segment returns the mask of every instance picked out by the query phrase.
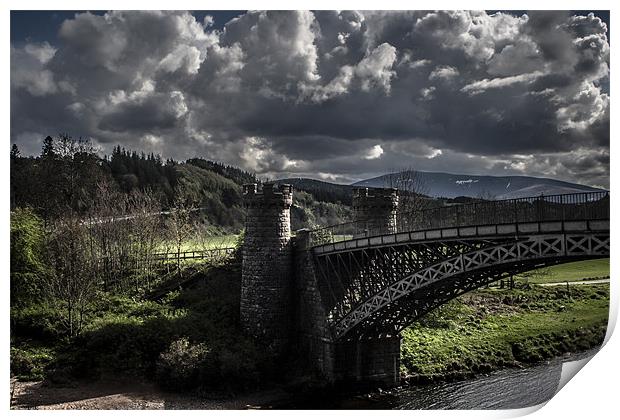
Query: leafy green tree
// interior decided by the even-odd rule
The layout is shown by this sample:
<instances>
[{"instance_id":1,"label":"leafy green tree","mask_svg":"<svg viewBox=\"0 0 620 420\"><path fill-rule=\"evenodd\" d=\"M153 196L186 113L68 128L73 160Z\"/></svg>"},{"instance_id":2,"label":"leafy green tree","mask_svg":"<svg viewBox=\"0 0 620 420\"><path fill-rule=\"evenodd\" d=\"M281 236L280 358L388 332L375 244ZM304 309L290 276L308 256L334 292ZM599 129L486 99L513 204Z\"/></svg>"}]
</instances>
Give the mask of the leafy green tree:
<instances>
[{"instance_id":1,"label":"leafy green tree","mask_svg":"<svg viewBox=\"0 0 620 420\"><path fill-rule=\"evenodd\" d=\"M18 208L11 212L10 239L10 258L11 306L22 306L42 298L41 282L47 270L44 260L45 236L44 224L41 218L30 208Z\"/></svg>"}]
</instances>

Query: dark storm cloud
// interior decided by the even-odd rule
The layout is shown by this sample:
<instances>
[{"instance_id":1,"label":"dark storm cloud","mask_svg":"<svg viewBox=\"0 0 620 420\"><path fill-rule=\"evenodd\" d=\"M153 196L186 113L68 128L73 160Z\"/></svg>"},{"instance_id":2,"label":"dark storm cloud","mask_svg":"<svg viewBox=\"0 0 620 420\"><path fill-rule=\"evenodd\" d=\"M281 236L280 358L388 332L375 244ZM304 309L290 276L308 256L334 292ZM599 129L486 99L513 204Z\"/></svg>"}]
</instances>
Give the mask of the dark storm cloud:
<instances>
[{"instance_id":1,"label":"dark storm cloud","mask_svg":"<svg viewBox=\"0 0 620 420\"><path fill-rule=\"evenodd\" d=\"M111 12L104 15L80 14L60 25L58 45L34 43L11 47L12 139L28 150L39 150L31 144L39 134L63 131L91 137L107 151L115 141L130 147L146 148L181 159L198 155L231 163L268 176L311 176L346 181L402 167L472 173L547 175L569 180L607 186L609 169L609 47L606 24L594 15L574 16L564 12L534 12L519 16L504 13L466 12L334 12L246 12L223 25L182 12Z\"/></svg>"},{"instance_id":2,"label":"dark storm cloud","mask_svg":"<svg viewBox=\"0 0 620 420\"><path fill-rule=\"evenodd\" d=\"M176 91L172 96L166 96L158 94L149 95L146 99L138 102L124 102L118 106L110 113L102 117L98 127L103 130L119 132L130 131L146 132L153 130L171 128L178 124L182 123L181 118L187 110L184 104L183 95Z\"/></svg>"}]
</instances>

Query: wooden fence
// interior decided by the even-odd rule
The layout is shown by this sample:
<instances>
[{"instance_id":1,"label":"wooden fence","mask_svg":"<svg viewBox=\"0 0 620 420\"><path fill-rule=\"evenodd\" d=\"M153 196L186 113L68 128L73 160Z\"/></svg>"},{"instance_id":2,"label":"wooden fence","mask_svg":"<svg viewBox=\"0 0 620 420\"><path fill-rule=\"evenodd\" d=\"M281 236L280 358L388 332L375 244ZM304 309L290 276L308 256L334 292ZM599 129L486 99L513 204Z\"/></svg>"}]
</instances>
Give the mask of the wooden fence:
<instances>
[{"instance_id":1,"label":"wooden fence","mask_svg":"<svg viewBox=\"0 0 620 420\"><path fill-rule=\"evenodd\" d=\"M165 252L152 254L150 259L153 261L164 262L172 262L182 260L188 260L195 259L204 260L204 259L216 261L225 260L231 257L235 253L235 248L214 248L216 249L197 250L174 252Z\"/></svg>"}]
</instances>

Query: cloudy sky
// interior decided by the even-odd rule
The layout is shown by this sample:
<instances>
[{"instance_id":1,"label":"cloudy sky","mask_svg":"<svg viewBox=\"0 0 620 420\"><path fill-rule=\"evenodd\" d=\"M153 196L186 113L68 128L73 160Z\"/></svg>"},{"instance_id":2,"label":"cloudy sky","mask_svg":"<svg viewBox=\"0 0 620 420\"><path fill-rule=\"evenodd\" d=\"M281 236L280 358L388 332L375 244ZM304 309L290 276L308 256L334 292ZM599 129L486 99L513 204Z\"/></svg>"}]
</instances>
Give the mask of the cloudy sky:
<instances>
[{"instance_id":1,"label":"cloudy sky","mask_svg":"<svg viewBox=\"0 0 620 420\"><path fill-rule=\"evenodd\" d=\"M609 67L608 14L581 12L331 12L11 12L11 140L26 154L39 154L43 137L61 132L90 138L104 154L117 144L180 159L198 156L233 164L269 177L304 176L340 182L350 182L402 168L472 174L545 176L602 187L609 187Z\"/></svg>"}]
</instances>

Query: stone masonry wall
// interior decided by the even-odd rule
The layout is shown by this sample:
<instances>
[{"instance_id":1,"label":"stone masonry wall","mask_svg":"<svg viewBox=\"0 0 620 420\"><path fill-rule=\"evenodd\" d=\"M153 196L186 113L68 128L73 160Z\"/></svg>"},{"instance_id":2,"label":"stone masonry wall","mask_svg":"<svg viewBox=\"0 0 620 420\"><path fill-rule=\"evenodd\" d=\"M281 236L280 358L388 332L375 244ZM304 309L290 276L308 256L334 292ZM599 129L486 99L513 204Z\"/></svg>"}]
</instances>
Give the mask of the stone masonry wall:
<instances>
[{"instance_id":1,"label":"stone masonry wall","mask_svg":"<svg viewBox=\"0 0 620 420\"><path fill-rule=\"evenodd\" d=\"M292 326L291 320L292 310L291 306L292 294L292 260L290 218L290 207L292 203L292 188L288 185L283 185L278 189L274 189L274 184L266 183L260 191L255 183L244 186L244 205L247 211L243 252L241 296L240 316L242 326L246 332L267 344L278 354L285 352L290 341Z\"/></svg>"},{"instance_id":2,"label":"stone masonry wall","mask_svg":"<svg viewBox=\"0 0 620 420\"><path fill-rule=\"evenodd\" d=\"M298 349L306 358L314 372L330 382L351 385L366 385L395 386L399 384L400 359L400 336L346 341L334 340L327 321L328 308L324 307L320 293L318 278L315 274L312 252L309 248L309 231L301 230L296 233L294 245L295 281L295 323Z\"/></svg>"},{"instance_id":3,"label":"stone masonry wall","mask_svg":"<svg viewBox=\"0 0 620 420\"><path fill-rule=\"evenodd\" d=\"M336 363L335 364L334 376L337 382L361 384L365 385L398 386L400 379L399 375L400 369L400 336L353 340L336 343L334 349Z\"/></svg>"},{"instance_id":4,"label":"stone masonry wall","mask_svg":"<svg viewBox=\"0 0 620 420\"><path fill-rule=\"evenodd\" d=\"M298 351L306 357L306 361L311 367L313 373L333 383L334 360L333 347L330 331L327 324L327 314L323 305L314 269L311 250L309 249L310 237L308 229L297 230L294 243L295 305L295 320Z\"/></svg>"},{"instance_id":5,"label":"stone masonry wall","mask_svg":"<svg viewBox=\"0 0 620 420\"><path fill-rule=\"evenodd\" d=\"M393 337L345 341L335 340L327 320L330 308L325 308L321 297L319 281L330 281L314 275L315 266L309 239L309 232L305 230L298 231L295 240L291 241L290 222L290 207L292 203L292 188L283 184L277 191L272 184L265 184L260 191L256 184L244 185L244 205L247 211L243 252L241 303L241 323L246 332L268 344L276 355L284 355L294 344L298 353L304 355L312 373L332 383L357 384L369 384L385 386L397 385L400 359L400 337ZM397 199L393 190L381 195L362 195L357 208L375 216L377 226L391 226L392 208Z\"/></svg>"},{"instance_id":6,"label":"stone masonry wall","mask_svg":"<svg viewBox=\"0 0 620 420\"><path fill-rule=\"evenodd\" d=\"M366 236L371 236L384 233L394 233L396 230L396 219L398 203L398 191L394 188L363 188L353 188L353 218L357 221L366 221L364 228L368 231Z\"/></svg>"}]
</instances>

